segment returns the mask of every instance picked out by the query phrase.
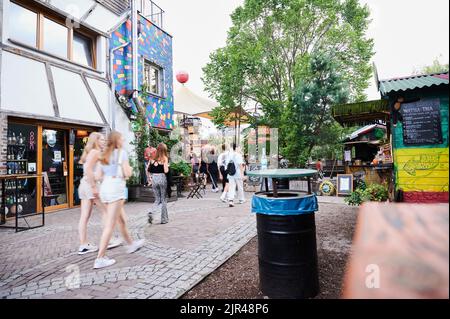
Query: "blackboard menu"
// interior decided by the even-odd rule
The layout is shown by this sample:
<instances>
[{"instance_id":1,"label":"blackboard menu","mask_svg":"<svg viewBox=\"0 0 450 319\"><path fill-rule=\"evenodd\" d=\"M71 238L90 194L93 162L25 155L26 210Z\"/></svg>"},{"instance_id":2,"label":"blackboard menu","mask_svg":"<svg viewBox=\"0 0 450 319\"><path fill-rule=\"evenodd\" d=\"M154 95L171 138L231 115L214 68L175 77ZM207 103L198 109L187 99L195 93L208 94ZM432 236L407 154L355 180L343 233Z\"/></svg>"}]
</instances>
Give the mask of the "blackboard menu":
<instances>
[{"instance_id":1,"label":"blackboard menu","mask_svg":"<svg viewBox=\"0 0 450 319\"><path fill-rule=\"evenodd\" d=\"M429 99L427 100L423 100L416 102L403 104L401 110L403 118L403 129L404 145L416 145L439 144L443 143L442 135L440 105L440 99Z\"/></svg>"}]
</instances>

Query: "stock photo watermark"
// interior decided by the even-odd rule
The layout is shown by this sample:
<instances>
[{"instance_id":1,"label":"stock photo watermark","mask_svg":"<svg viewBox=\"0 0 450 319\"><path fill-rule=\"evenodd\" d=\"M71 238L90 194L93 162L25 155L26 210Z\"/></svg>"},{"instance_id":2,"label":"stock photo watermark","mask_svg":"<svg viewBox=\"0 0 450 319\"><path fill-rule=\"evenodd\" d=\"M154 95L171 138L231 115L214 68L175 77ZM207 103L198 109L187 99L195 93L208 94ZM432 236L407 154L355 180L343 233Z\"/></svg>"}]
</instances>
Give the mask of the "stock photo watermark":
<instances>
[{"instance_id":1,"label":"stock photo watermark","mask_svg":"<svg viewBox=\"0 0 450 319\"><path fill-rule=\"evenodd\" d=\"M368 274L365 281L366 288L371 289L379 289L380 287L380 268L378 265L374 264L370 264L366 266L365 272L368 273Z\"/></svg>"},{"instance_id":2,"label":"stock photo watermark","mask_svg":"<svg viewBox=\"0 0 450 319\"><path fill-rule=\"evenodd\" d=\"M70 290L80 289L81 285L80 270L78 265L73 264L66 266L65 272L69 274L69 275L65 277L65 287Z\"/></svg>"}]
</instances>

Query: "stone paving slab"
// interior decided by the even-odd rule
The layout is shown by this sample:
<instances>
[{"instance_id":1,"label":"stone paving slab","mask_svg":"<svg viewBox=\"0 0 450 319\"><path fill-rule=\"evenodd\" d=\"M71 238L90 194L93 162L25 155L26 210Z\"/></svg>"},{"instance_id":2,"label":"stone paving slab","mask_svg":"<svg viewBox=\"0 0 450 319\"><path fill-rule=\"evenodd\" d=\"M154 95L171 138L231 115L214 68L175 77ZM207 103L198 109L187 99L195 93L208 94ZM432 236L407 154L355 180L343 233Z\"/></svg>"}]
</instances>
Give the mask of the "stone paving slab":
<instances>
[{"instance_id":1,"label":"stone paving slab","mask_svg":"<svg viewBox=\"0 0 450 319\"><path fill-rule=\"evenodd\" d=\"M130 232L134 238L146 238L146 245L135 254L127 255L123 246L107 252L109 257L116 259L117 263L111 267L100 270L93 270L94 254L81 256L77 255L78 239L77 227L79 214L79 209L68 210L47 215L45 227L16 234L10 230L0 230L0 298L15 299L55 298L96 299L122 298L145 299L171 299L180 297L225 262L252 238L256 235L255 217L250 213L250 202L231 208L219 201L217 194L208 193L204 199L182 199L168 204L170 220L169 224L161 225L157 213L153 225L147 224L147 212L152 208L150 203L129 203L126 207ZM95 209L89 225L88 234L91 242L97 243L101 233L101 215Z\"/></svg>"}]
</instances>

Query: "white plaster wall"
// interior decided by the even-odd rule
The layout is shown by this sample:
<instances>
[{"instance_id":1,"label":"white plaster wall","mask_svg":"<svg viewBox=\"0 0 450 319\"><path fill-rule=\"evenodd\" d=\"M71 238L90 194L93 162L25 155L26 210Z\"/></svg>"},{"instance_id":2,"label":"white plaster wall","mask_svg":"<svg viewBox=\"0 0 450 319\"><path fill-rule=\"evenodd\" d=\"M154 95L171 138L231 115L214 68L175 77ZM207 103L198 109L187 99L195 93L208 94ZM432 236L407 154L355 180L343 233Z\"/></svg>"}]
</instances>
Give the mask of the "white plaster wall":
<instances>
[{"instance_id":1,"label":"white plaster wall","mask_svg":"<svg viewBox=\"0 0 450 319\"><path fill-rule=\"evenodd\" d=\"M109 87L106 83L92 78L87 78L88 83L94 94L103 114L108 122L109 123L111 123L111 115L109 103L110 88Z\"/></svg>"},{"instance_id":2,"label":"white plaster wall","mask_svg":"<svg viewBox=\"0 0 450 319\"><path fill-rule=\"evenodd\" d=\"M3 51L2 53L0 93L1 91L1 109L10 111L41 115L46 116L55 116L49 87L46 73L45 64L40 62L19 56L15 54Z\"/></svg>"},{"instance_id":3,"label":"white plaster wall","mask_svg":"<svg viewBox=\"0 0 450 319\"><path fill-rule=\"evenodd\" d=\"M53 75L57 100L61 117L64 118L103 124L103 121L85 85L82 80L81 75L55 67L51 67Z\"/></svg>"},{"instance_id":4,"label":"white plaster wall","mask_svg":"<svg viewBox=\"0 0 450 319\"><path fill-rule=\"evenodd\" d=\"M115 130L123 134L124 137L126 142L125 143L125 147L127 151L130 156L135 156L134 151L134 146L130 144L135 140L134 132L131 129L131 124L128 118L118 103L113 103L114 108L115 106L116 116L116 128Z\"/></svg>"}]
</instances>

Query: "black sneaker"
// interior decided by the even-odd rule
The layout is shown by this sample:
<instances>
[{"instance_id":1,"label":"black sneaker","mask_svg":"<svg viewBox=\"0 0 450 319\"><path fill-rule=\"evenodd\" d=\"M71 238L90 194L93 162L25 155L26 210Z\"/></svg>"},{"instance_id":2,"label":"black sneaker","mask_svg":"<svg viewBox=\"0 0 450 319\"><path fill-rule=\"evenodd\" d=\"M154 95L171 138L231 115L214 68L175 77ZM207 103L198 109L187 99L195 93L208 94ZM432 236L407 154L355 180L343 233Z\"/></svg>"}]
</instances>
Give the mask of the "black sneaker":
<instances>
[{"instance_id":1,"label":"black sneaker","mask_svg":"<svg viewBox=\"0 0 450 319\"><path fill-rule=\"evenodd\" d=\"M149 224L153 224L153 216L152 215L148 215L148 222Z\"/></svg>"}]
</instances>

